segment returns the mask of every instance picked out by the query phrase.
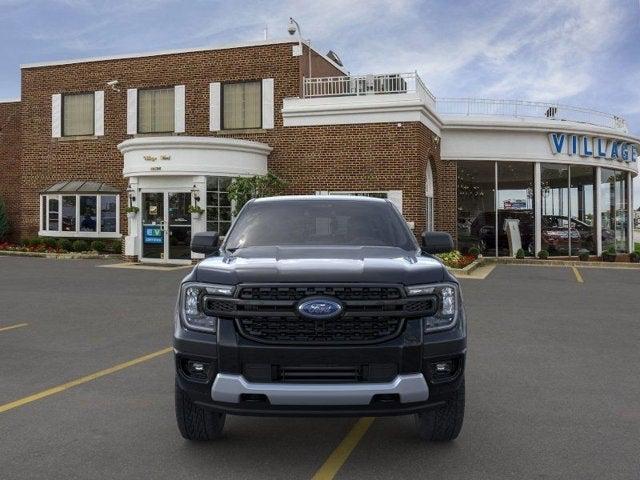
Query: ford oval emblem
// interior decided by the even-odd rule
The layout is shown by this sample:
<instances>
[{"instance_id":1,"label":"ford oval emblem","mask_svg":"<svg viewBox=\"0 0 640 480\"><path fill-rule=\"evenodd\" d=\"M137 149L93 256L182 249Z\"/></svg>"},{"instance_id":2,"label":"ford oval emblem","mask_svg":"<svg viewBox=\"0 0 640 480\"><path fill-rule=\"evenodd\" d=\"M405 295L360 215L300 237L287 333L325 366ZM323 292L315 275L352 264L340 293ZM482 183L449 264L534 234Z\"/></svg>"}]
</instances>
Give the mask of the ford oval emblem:
<instances>
[{"instance_id":1,"label":"ford oval emblem","mask_svg":"<svg viewBox=\"0 0 640 480\"><path fill-rule=\"evenodd\" d=\"M330 319L336 317L342 313L344 307L338 302L329 298L314 298L302 302L298 305L297 309L300 315L312 319Z\"/></svg>"}]
</instances>

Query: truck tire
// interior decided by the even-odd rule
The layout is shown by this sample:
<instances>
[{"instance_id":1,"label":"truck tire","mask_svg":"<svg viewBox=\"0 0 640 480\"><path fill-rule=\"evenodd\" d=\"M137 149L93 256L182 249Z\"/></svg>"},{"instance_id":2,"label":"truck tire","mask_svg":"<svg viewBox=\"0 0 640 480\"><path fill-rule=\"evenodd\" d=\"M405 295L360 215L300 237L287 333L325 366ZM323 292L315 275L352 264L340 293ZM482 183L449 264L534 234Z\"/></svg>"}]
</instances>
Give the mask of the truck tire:
<instances>
[{"instance_id":1,"label":"truck tire","mask_svg":"<svg viewBox=\"0 0 640 480\"><path fill-rule=\"evenodd\" d=\"M444 442L453 440L457 438L461 430L464 416L465 392L464 379L462 379L462 384L452 398L446 402L444 406L421 413L415 414L415 421L419 436L426 441Z\"/></svg>"},{"instance_id":2,"label":"truck tire","mask_svg":"<svg viewBox=\"0 0 640 480\"><path fill-rule=\"evenodd\" d=\"M223 413L214 412L195 404L179 386L176 381L175 388L175 409L177 422L179 430L183 438L194 441L209 441L219 438L222 434L225 422L226 415Z\"/></svg>"}]
</instances>

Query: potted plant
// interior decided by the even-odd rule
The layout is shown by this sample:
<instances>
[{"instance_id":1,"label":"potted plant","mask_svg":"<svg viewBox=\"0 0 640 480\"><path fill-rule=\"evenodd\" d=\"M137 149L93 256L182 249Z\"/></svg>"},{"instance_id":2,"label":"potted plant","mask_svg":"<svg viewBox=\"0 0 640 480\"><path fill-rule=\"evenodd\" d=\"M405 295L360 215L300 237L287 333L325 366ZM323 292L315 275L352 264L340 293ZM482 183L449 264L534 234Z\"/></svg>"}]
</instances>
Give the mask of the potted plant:
<instances>
[{"instance_id":1,"label":"potted plant","mask_svg":"<svg viewBox=\"0 0 640 480\"><path fill-rule=\"evenodd\" d=\"M578 257L580 261L588 261L590 257L590 253L589 250L584 249L580 249L578 252Z\"/></svg>"},{"instance_id":2,"label":"potted plant","mask_svg":"<svg viewBox=\"0 0 640 480\"><path fill-rule=\"evenodd\" d=\"M615 262L617 255L617 253L615 247L616 246L610 245L604 253L603 251L602 257L603 261L611 262Z\"/></svg>"},{"instance_id":3,"label":"potted plant","mask_svg":"<svg viewBox=\"0 0 640 480\"><path fill-rule=\"evenodd\" d=\"M125 210L129 219L131 219L135 218L135 217L139 211L139 207L135 206L128 206Z\"/></svg>"},{"instance_id":4,"label":"potted plant","mask_svg":"<svg viewBox=\"0 0 640 480\"><path fill-rule=\"evenodd\" d=\"M192 216L195 219L199 219L204 212L204 209L203 209L197 205L190 205L187 210Z\"/></svg>"}]
</instances>

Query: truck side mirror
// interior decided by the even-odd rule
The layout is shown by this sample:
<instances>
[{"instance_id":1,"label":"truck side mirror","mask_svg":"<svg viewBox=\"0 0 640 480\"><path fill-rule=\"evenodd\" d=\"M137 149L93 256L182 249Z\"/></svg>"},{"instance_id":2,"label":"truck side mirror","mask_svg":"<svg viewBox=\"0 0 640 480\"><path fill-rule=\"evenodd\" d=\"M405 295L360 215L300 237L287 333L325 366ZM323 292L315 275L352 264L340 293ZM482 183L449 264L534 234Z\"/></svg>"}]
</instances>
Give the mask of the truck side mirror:
<instances>
[{"instance_id":1,"label":"truck side mirror","mask_svg":"<svg viewBox=\"0 0 640 480\"><path fill-rule=\"evenodd\" d=\"M426 231L422 233L421 240L421 247L423 252L431 254L445 253L454 250L453 240L450 234L443 232Z\"/></svg>"},{"instance_id":2,"label":"truck side mirror","mask_svg":"<svg viewBox=\"0 0 640 480\"><path fill-rule=\"evenodd\" d=\"M198 253L208 256L216 254L219 252L219 236L217 232L200 232L193 235L191 242L191 252Z\"/></svg>"}]
</instances>

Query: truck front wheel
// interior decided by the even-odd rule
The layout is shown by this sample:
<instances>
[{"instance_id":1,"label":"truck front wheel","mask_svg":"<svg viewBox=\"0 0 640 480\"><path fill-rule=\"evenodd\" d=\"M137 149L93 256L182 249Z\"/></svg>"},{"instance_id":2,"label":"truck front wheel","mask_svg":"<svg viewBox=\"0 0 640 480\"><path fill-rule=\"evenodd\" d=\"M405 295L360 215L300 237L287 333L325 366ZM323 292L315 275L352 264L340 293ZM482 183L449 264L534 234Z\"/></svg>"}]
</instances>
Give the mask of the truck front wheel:
<instances>
[{"instance_id":1,"label":"truck front wheel","mask_svg":"<svg viewBox=\"0 0 640 480\"><path fill-rule=\"evenodd\" d=\"M222 434L225 422L225 414L208 410L196 404L190 399L185 391L181 389L176 381L175 390L175 408L178 427L181 434L186 440L201 441L207 441L219 438Z\"/></svg>"},{"instance_id":2,"label":"truck front wheel","mask_svg":"<svg viewBox=\"0 0 640 480\"><path fill-rule=\"evenodd\" d=\"M461 430L464 416L465 392L464 379L462 379L462 384L452 398L446 402L443 406L414 415L419 436L426 441L434 441L438 442L451 441L457 438Z\"/></svg>"}]
</instances>

